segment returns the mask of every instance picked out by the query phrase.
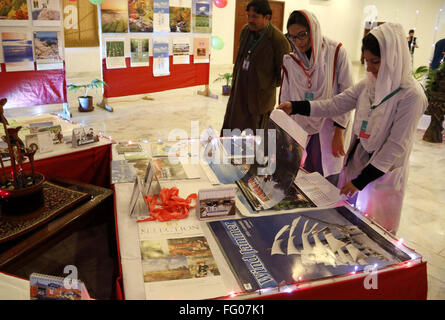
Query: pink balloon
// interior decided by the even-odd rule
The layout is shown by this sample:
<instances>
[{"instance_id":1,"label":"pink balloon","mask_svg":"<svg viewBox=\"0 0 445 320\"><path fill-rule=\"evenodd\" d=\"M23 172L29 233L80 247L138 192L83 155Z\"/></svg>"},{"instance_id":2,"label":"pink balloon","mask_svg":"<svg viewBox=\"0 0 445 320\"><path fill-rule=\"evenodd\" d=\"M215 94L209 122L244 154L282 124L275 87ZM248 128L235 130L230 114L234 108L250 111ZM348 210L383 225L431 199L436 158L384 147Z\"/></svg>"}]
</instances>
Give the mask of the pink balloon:
<instances>
[{"instance_id":1,"label":"pink balloon","mask_svg":"<svg viewBox=\"0 0 445 320\"><path fill-rule=\"evenodd\" d=\"M224 8L227 5L228 1L229 0L213 0L214 3L216 7L220 8Z\"/></svg>"}]
</instances>

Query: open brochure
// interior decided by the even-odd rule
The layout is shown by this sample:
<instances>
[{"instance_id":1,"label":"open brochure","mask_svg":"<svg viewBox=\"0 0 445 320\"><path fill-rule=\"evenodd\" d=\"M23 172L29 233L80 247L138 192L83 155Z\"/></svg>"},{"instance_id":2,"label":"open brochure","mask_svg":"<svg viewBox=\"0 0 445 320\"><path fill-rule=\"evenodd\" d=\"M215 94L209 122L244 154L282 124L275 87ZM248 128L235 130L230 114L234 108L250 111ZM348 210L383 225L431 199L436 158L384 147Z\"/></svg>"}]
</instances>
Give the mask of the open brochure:
<instances>
[{"instance_id":1,"label":"open brochure","mask_svg":"<svg viewBox=\"0 0 445 320\"><path fill-rule=\"evenodd\" d=\"M190 221L180 221L160 222L154 221L138 223L141 259L146 298L158 300L163 299L199 299L220 297L227 294L221 274L206 238L203 234L199 221L194 220Z\"/></svg>"},{"instance_id":2,"label":"open brochure","mask_svg":"<svg viewBox=\"0 0 445 320\"><path fill-rule=\"evenodd\" d=\"M247 199L254 210L258 211L270 209L287 197L297 175L306 143L307 139L307 133L292 120L287 114L280 110L274 110L270 117L268 128L265 133L262 141L263 145L260 149L264 151L267 147L263 160L267 158L267 167L260 167L257 161L262 161L260 153L256 153L256 163L251 165L247 173L240 179L236 183Z\"/></svg>"}]
</instances>

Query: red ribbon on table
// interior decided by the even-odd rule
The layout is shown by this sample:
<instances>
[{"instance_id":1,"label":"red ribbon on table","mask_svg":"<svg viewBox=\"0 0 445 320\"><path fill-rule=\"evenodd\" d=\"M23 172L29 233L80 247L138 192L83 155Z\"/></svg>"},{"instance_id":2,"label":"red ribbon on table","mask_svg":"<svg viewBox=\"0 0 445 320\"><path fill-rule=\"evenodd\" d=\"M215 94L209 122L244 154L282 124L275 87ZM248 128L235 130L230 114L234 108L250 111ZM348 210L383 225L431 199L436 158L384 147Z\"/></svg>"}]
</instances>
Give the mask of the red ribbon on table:
<instances>
[{"instance_id":1,"label":"red ribbon on table","mask_svg":"<svg viewBox=\"0 0 445 320\"><path fill-rule=\"evenodd\" d=\"M145 196L144 199L149 211L150 216L148 218L141 220L136 221L141 222L157 220L162 222L169 221L175 219L183 219L189 216L189 210L195 208L196 204L197 194L195 193L191 194L185 199L178 197L179 190L175 187L171 188L163 188L160 193L160 195L149 195ZM193 199L195 199L195 205L190 205ZM159 196L160 196L160 201L158 201Z\"/></svg>"}]
</instances>

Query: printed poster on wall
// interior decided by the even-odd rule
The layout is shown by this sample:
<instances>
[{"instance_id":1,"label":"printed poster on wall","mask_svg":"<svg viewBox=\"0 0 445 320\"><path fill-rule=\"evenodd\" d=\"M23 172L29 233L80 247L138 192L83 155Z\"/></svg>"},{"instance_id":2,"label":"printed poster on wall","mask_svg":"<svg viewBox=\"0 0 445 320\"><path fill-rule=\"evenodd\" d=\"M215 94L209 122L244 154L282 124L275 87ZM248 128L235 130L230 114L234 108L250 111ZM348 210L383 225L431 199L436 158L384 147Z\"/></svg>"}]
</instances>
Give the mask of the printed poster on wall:
<instances>
[{"instance_id":1,"label":"printed poster on wall","mask_svg":"<svg viewBox=\"0 0 445 320\"><path fill-rule=\"evenodd\" d=\"M99 47L98 18L98 5L93 5L90 1L74 0L63 0L63 11L64 43L66 47Z\"/></svg>"},{"instance_id":2,"label":"printed poster on wall","mask_svg":"<svg viewBox=\"0 0 445 320\"><path fill-rule=\"evenodd\" d=\"M153 32L153 0L128 0L129 27L130 32Z\"/></svg>"},{"instance_id":3,"label":"printed poster on wall","mask_svg":"<svg viewBox=\"0 0 445 320\"><path fill-rule=\"evenodd\" d=\"M27 0L15 0L13 1L9 0L7 1L0 1L0 26L6 26L10 27L19 26L27 26L29 17L28 16L28 9Z\"/></svg>"},{"instance_id":4,"label":"printed poster on wall","mask_svg":"<svg viewBox=\"0 0 445 320\"><path fill-rule=\"evenodd\" d=\"M176 38L172 39L173 63L174 64L190 64L190 39L187 37L182 37L180 38Z\"/></svg>"},{"instance_id":5,"label":"printed poster on wall","mask_svg":"<svg viewBox=\"0 0 445 320\"><path fill-rule=\"evenodd\" d=\"M38 26L61 26L61 11L60 4L61 4L60 0L34 0L31 2L32 10L32 15L33 25Z\"/></svg>"},{"instance_id":6,"label":"printed poster on wall","mask_svg":"<svg viewBox=\"0 0 445 320\"><path fill-rule=\"evenodd\" d=\"M126 68L125 55L125 39L105 39L106 47L106 65L107 69Z\"/></svg>"},{"instance_id":7,"label":"printed poster on wall","mask_svg":"<svg viewBox=\"0 0 445 320\"><path fill-rule=\"evenodd\" d=\"M25 71L34 70L33 48L32 43L32 37L31 33L26 32L2 32L1 34L3 51L4 58L6 70L7 72L14 71Z\"/></svg>"},{"instance_id":8,"label":"printed poster on wall","mask_svg":"<svg viewBox=\"0 0 445 320\"><path fill-rule=\"evenodd\" d=\"M191 0L170 0L170 6L169 10L170 18L170 32L191 32Z\"/></svg>"},{"instance_id":9,"label":"printed poster on wall","mask_svg":"<svg viewBox=\"0 0 445 320\"><path fill-rule=\"evenodd\" d=\"M59 45L59 33L54 31L48 32L38 31L40 32L34 32L34 41L37 70L63 69L63 60L61 56L61 48Z\"/></svg>"},{"instance_id":10,"label":"printed poster on wall","mask_svg":"<svg viewBox=\"0 0 445 320\"><path fill-rule=\"evenodd\" d=\"M210 53L210 38L194 38L194 63L209 63L210 61L210 57L209 59Z\"/></svg>"},{"instance_id":11,"label":"printed poster on wall","mask_svg":"<svg viewBox=\"0 0 445 320\"><path fill-rule=\"evenodd\" d=\"M193 0L192 13L193 28L193 32L198 33L212 33L212 0Z\"/></svg>"},{"instance_id":12,"label":"printed poster on wall","mask_svg":"<svg viewBox=\"0 0 445 320\"><path fill-rule=\"evenodd\" d=\"M101 17L102 33L124 33L128 32L128 0L104 0L101 6Z\"/></svg>"},{"instance_id":13,"label":"printed poster on wall","mask_svg":"<svg viewBox=\"0 0 445 320\"><path fill-rule=\"evenodd\" d=\"M170 74L169 69L169 42L168 38L161 38L157 39L153 39L153 76L164 76Z\"/></svg>"},{"instance_id":14,"label":"printed poster on wall","mask_svg":"<svg viewBox=\"0 0 445 320\"><path fill-rule=\"evenodd\" d=\"M154 31L158 32L161 31L170 31L169 20L169 0L154 0L153 7L153 13L154 17L153 18L153 25Z\"/></svg>"},{"instance_id":15,"label":"printed poster on wall","mask_svg":"<svg viewBox=\"0 0 445 320\"><path fill-rule=\"evenodd\" d=\"M130 66L133 67L149 66L149 40L147 37L146 39L140 38L131 38L130 41L131 53L130 62Z\"/></svg>"}]
</instances>

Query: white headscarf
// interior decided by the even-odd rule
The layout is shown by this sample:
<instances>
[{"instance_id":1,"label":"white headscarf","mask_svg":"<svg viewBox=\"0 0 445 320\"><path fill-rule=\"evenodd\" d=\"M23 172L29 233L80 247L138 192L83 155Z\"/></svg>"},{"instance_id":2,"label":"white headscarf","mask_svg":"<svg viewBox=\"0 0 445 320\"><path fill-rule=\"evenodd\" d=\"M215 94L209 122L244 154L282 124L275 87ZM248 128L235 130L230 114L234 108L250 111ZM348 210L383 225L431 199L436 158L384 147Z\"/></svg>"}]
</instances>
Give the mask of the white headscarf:
<instances>
[{"instance_id":1,"label":"white headscarf","mask_svg":"<svg viewBox=\"0 0 445 320\"><path fill-rule=\"evenodd\" d=\"M305 52L301 52L297 50L290 54L300 61L301 61L308 74L314 72L313 79L313 87L311 91L315 91L314 94L317 99L331 98L333 90L332 85L334 59L334 55L329 51L327 51L327 39L322 36L320 25L319 21L314 14L306 10L299 10L305 17L309 25L310 40L312 53L309 61ZM299 87L304 88L307 92L307 78L303 76L299 78ZM292 97L294 101L303 99L304 95L301 97ZM322 80L318 79L322 76Z\"/></svg>"},{"instance_id":2,"label":"white headscarf","mask_svg":"<svg viewBox=\"0 0 445 320\"><path fill-rule=\"evenodd\" d=\"M409 49L406 43L406 38L403 27L397 23L386 22L378 27L371 30L370 33L375 36L379 43L381 56L381 62L376 83L375 101L379 102L390 93L400 87L405 88L412 86L415 80L412 76L412 70Z\"/></svg>"},{"instance_id":3,"label":"white headscarf","mask_svg":"<svg viewBox=\"0 0 445 320\"><path fill-rule=\"evenodd\" d=\"M386 22L376 28L372 29L370 33L375 36L379 44L381 62L377 78L373 81L368 78L367 85L367 89L370 95L373 105L377 105L388 95L400 87L402 91L397 94L372 111L370 119L368 113L370 109L369 101L364 102L357 111L353 132L358 135L363 120L368 120L368 125L367 132L371 134L369 139L361 139L361 143L368 152L374 151L382 145L387 137L388 125L397 105L398 97L403 90L402 89L417 85L412 75L412 70L410 56L403 27L397 23Z\"/></svg>"}]
</instances>

